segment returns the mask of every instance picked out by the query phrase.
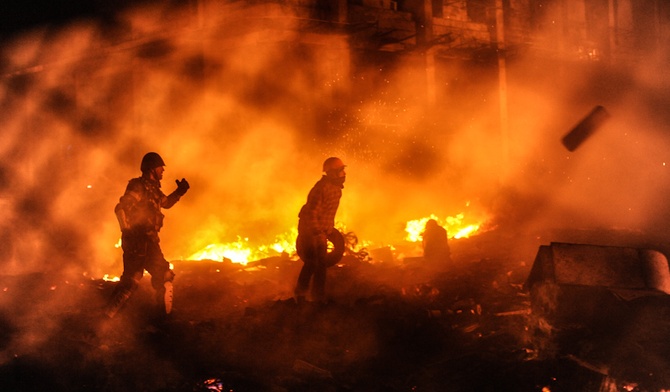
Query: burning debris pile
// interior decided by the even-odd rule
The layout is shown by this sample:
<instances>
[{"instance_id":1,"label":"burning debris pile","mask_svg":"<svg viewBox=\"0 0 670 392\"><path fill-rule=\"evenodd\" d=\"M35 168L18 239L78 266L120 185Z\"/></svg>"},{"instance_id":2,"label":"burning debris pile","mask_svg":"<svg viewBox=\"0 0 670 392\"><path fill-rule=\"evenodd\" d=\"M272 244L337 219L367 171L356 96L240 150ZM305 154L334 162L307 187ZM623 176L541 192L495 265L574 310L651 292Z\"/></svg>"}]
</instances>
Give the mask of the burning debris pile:
<instances>
[{"instance_id":1,"label":"burning debris pile","mask_svg":"<svg viewBox=\"0 0 670 392\"><path fill-rule=\"evenodd\" d=\"M83 277L65 282L63 277L43 274L0 277L4 305L0 317L2 360L0 371L4 391L50 391L129 390L160 391L376 391L441 391L504 390L527 391L621 390L658 391L667 380L661 360L669 325L667 297L656 296L640 307L628 300L609 308L617 310L608 321L621 327L596 329L574 317L570 324L550 323L550 315L531 310L532 297L524 287L532 267L502 246L510 240L495 230L465 239L451 241L454 259L452 265L432 265L415 256L399 263L377 262L348 257L328 271L330 302L297 304L291 293L302 262L286 254L241 265L228 261L175 261L175 311L167 322L152 318L152 288L144 278L136 295L115 319L106 319L101 311L116 282Z\"/></svg>"}]
</instances>

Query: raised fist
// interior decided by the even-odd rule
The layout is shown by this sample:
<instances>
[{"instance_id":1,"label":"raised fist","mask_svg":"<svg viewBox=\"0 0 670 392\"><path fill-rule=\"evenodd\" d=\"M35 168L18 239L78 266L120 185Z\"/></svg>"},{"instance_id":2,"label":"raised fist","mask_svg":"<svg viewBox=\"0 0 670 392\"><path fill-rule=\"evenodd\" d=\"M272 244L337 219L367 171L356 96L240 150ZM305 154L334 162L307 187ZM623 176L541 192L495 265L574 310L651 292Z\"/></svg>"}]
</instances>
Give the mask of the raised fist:
<instances>
[{"instance_id":1,"label":"raised fist","mask_svg":"<svg viewBox=\"0 0 670 392\"><path fill-rule=\"evenodd\" d=\"M186 179L182 178L181 180L182 181L178 180L175 181L177 185L177 190L176 192L181 196L183 196L187 191L190 187L190 186Z\"/></svg>"}]
</instances>

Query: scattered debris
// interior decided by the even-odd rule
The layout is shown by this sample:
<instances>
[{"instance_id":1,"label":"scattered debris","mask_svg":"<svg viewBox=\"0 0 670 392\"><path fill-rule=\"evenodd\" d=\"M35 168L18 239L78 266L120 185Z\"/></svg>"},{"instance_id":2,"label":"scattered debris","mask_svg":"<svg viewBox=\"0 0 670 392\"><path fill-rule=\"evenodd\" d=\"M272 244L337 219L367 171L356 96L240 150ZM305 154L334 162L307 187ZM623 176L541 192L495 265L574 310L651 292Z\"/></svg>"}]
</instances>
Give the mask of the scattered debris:
<instances>
[{"instance_id":1,"label":"scattered debris","mask_svg":"<svg viewBox=\"0 0 670 392\"><path fill-rule=\"evenodd\" d=\"M66 280L47 274L0 276L0 298L5 306L0 310L1 390L38 390L48 384L53 391L123 390L168 391L271 391L440 390L467 391L471 390L566 391L612 391L620 389L655 392L670 385L666 353L670 351L670 309L659 296L593 296L585 291L570 301L569 306L605 299L624 308L604 307L600 310L616 315L606 325L559 324L540 311L556 304L558 284L533 285L530 296L524 285L530 273L528 265L484 247L489 257L461 258L455 251L453 267L444 270L419 260L409 264L350 259L329 270L329 303L295 303L291 292L301 263L286 256L261 260L246 267L227 262L175 261L174 310L166 323L149 317L153 296L149 280L142 280L135 296L113 320L102 316L103 305L116 282L83 278ZM472 256L462 242L453 248ZM652 283L664 288L658 274Z\"/></svg>"}]
</instances>

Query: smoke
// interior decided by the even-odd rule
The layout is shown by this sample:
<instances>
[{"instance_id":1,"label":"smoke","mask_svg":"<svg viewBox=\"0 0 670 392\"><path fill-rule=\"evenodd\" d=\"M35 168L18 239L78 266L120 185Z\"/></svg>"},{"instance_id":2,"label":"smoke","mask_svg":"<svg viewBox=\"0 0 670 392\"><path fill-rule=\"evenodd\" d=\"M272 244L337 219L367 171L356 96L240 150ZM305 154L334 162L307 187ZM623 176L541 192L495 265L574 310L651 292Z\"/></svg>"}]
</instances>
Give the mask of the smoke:
<instances>
[{"instance_id":1,"label":"smoke","mask_svg":"<svg viewBox=\"0 0 670 392\"><path fill-rule=\"evenodd\" d=\"M564 64L544 64L544 75L539 75L526 65L521 69L528 74L527 82L519 87L511 88L517 95L510 106L512 129L514 166L511 184L518 195L533 200L532 223L535 227L570 227L576 229L602 228L641 231L656 235L664 230L667 211L662 200L667 192L667 150L668 142L663 130L667 125L667 116L659 105L664 94L658 88L668 83L658 69L660 62L651 61L637 64L633 69L626 69L629 64L613 64L595 69L588 66L567 77ZM557 142L597 105L603 105L612 116L596 133L574 152L568 152Z\"/></svg>"},{"instance_id":2,"label":"smoke","mask_svg":"<svg viewBox=\"0 0 670 392\"><path fill-rule=\"evenodd\" d=\"M498 74L492 64L438 59L435 103L427 98L425 63L420 56L360 57L345 36L323 34L316 21L301 19L278 7L231 5L212 9L142 7L116 15L115 23L77 22L58 29L37 29L4 44L1 94L3 139L0 171L3 211L3 264L7 273L66 269L95 276L120 270L119 232L112 211L128 180L139 175L139 162L144 153L156 150L167 162L163 186L167 194L175 188L174 179L185 178L192 184L189 192L167 215L161 241L167 260L185 258L210 243L248 238L251 244L264 244L292 229L310 186L319 179L322 160L333 155L343 157L349 174L337 219L363 239L382 244L402 240L405 221L434 214L444 217L461 213L479 220L538 227L619 227L644 230L657 217L665 188L665 143L661 129L667 121L659 111L668 82L659 71L664 53L636 66L575 67L560 59L538 60L531 53L508 57L508 136L500 133ZM560 138L595 105L604 105L613 118L579 149L571 153L560 146ZM298 40L298 26L311 32Z\"/></svg>"},{"instance_id":3,"label":"smoke","mask_svg":"<svg viewBox=\"0 0 670 392\"><path fill-rule=\"evenodd\" d=\"M159 152L167 164L162 187L166 194L175 190L175 179L187 178L192 189L167 214L160 241L167 260L183 259L211 243L225 243L247 238L251 246L267 244L296 226L298 213L312 185L320 178L323 159L339 155L347 165L348 176L337 219L362 240L385 246L403 240L405 222L430 215L449 216L461 213L477 221L525 233L551 228L611 228L660 232L667 228L665 197L668 192L667 90L666 53L652 52L634 66L596 63L576 67L566 59L538 59L531 53L508 57L508 142L500 130L498 73L491 64L437 59L435 103L427 96L425 63L411 56L359 55L345 36L324 34L316 22L300 18L278 7L233 5L205 10L144 7L117 14L114 23L78 22L56 29L37 29L3 44L0 65L0 211L0 263L4 276L46 272L40 284L51 282L48 274L93 277L121 274L120 234L113 210L129 179L138 176L140 160L147 151ZM3 344L2 363L10 360L13 352L37 349L63 329L62 311L77 309L82 292L56 281L59 288L27 299L17 293L31 292L19 284L6 288L0 300L7 313L0 315L0 321L19 331ZM559 141L595 105L603 105L613 117L575 152L568 152ZM252 295L272 297L265 285ZM290 292L287 280L278 279L282 290ZM310 33L298 38L298 30L307 26ZM34 308L24 309L21 303L36 303Z\"/></svg>"}]
</instances>

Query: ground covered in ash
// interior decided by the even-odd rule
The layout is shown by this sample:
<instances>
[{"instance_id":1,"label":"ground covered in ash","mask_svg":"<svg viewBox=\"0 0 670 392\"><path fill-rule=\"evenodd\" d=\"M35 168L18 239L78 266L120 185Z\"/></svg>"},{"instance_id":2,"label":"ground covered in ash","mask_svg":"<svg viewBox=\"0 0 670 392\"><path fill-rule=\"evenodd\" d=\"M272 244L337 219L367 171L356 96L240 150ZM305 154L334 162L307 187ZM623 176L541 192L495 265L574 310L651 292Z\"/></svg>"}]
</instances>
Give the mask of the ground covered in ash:
<instances>
[{"instance_id":1,"label":"ground covered in ash","mask_svg":"<svg viewBox=\"0 0 670 392\"><path fill-rule=\"evenodd\" d=\"M236 264L204 261L175 261L175 309L168 321L154 317L148 275L127 305L114 319L107 319L101 311L115 283L82 277L75 279L45 274L0 277L0 353L0 391L442 391L587 391L652 390L659 374L635 374L625 381L614 362L601 358L614 343L607 337L588 336L592 331L577 329L561 337L531 312L531 301L523 286L531 267L533 255L519 256L507 251L490 252L488 243L502 238L481 238L452 243L454 262L450 265L429 265L421 258L409 258L404 262L366 262L350 257L328 271L328 304L296 303L290 295L302 262L285 257L262 260L244 267ZM626 359L635 359L636 351L627 346Z\"/></svg>"}]
</instances>

